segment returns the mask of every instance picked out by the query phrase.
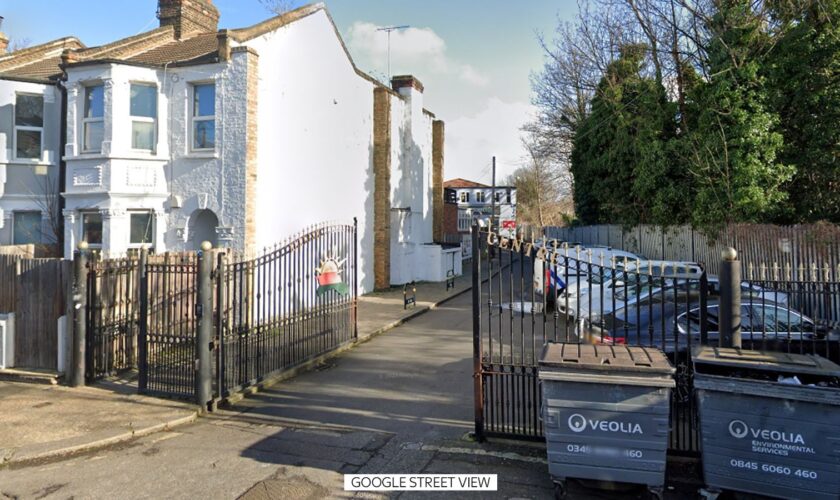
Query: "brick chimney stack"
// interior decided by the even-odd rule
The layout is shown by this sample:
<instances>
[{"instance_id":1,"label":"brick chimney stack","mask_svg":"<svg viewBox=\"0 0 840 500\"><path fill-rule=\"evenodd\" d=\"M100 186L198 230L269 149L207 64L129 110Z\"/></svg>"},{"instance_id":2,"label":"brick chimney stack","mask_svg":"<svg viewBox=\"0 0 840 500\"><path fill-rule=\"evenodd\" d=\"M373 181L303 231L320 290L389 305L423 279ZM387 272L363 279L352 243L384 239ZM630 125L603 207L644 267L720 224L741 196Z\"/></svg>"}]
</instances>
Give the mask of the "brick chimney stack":
<instances>
[{"instance_id":1,"label":"brick chimney stack","mask_svg":"<svg viewBox=\"0 0 840 500\"><path fill-rule=\"evenodd\" d=\"M170 25L174 26L176 39L184 38L193 33L204 32L217 32L220 13L213 4L212 0L158 0L158 16L161 27Z\"/></svg>"},{"instance_id":2,"label":"brick chimney stack","mask_svg":"<svg viewBox=\"0 0 840 500\"><path fill-rule=\"evenodd\" d=\"M0 32L0 53L6 53L9 43L9 39L5 34L5 33ZM4 18L3 16L0 16L0 28L2 28L2 25Z\"/></svg>"}]
</instances>

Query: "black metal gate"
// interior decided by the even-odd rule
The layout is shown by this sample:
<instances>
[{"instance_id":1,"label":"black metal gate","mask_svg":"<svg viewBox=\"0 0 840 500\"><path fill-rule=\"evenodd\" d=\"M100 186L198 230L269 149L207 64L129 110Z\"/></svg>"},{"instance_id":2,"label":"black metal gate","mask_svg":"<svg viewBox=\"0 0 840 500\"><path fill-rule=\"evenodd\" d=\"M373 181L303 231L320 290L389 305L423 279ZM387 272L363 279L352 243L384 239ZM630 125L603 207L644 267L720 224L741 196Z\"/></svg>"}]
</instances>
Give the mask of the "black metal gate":
<instances>
[{"instance_id":1,"label":"black metal gate","mask_svg":"<svg viewBox=\"0 0 840 500\"><path fill-rule=\"evenodd\" d=\"M354 225L322 224L311 228L255 258L244 259L220 253L216 275L216 395L223 397L333 351L357 338L356 310L357 306L357 229Z\"/></svg>"},{"instance_id":2,"label":"black metal gate","mask_svg":"<svg viewBox=\"0 0 840 500\"><path fill-rule=\"evenodd\" d=\"M473 296L476 433L479 437L490 436L543 439L543 428L540 413L541 389L537 373L538 363L543 346L546 342L593 343L607 349L616 344L662 347L677 368L677 389L673 392L671 449L680 452L697 452L697 437L690 387L691 374L688 353L692 343L705 338L705 330L683 335L680 323L690 311L704 310L708 294L706 274L700 266L666 269L622 259L595 263L591 257L564 246L505 238L473 228Z\"/></svg>"},{"instance_id":3,"label":"black metal gate","mask_svg":"<svg viewBox=\"0 0 840 500\"><path fill-rule=\"evenodd\" d=\"M196 305L198 270L197 256L193 253L168 254L141 257L143 270L140 289L141 302L140 315L139 390L143 393L182 398L192 398L195 388L196 330L197 326Z\"/></svg>"},{"instance_id":4,"label":"black metal gate","mask_svg":"<svg viewBox=\"0 0 840 500\"><path fill-rule=\"evenodd\" d=\"M140 277L138 260L134 258L113 259L105 260L94 258L89 261L87 276L87 295L85 351L85 378L88 382L136 367L137 357L138 322L140 298L138 291L138 285Z\"/></svg>"},{"instance_id":5,"label":"black metal gate","mask_svg":"<svg viewBox=\"0 0 840 500\"><path fill-rule=\"evenodd\" d=\"M357 225L323 224L311 228L254 258L244 258L224 249L209 251L202 257L212 259L211 287L204 292L212 295L212 311L202 311L200 304L200 258L194 253L148 256L143 252L137 265L139 278L138 306L139 342L139 392L188 399L196 397L199 357L198 329L202 321L212 322L215 365L212 370L215 397L223 398L274 375L299 366L341 347L357 338Z\"/></svg>"},{"instance_id":6,"label":"black metal gate","mask_svg":"<svg viewBox=\"0 0 840 500\"><path fill-rule=\"evenodd\" d=\"M216 361L213 376L216 397L225 397L243 388L332 352L357 338L358 245L356 221L352 224L319 224L254 258L244 258L224 249L210 251L203 257L212 259L212 311L201 311L199 299L199 256L195 253L173 253L149 255L143 250L136 257L103 260L94 258L87 263L86 294L85 377L90 381L128 369L139 368L139 392L182 398L192 398L196 396L198 359L197 332L201 321L211 321L215 333L213 343Z\"/></svg>"},{"instance_id":7,"label":"black metal gate","mask_svg":"<svg viewBox=\"0 0 840 500\"><path fill-rule=\"evenodd\" d=\"M618 344L656 347L664 350L676 369L676 388L672 391L670 453L695 454L699 452L690 352L693 345L719 345L722 282L716 277L707 275L701 264L684 262L640 261L608 248L586 251L554 241L527 241L505 238L473 227L473 303L476 434L480 437L493 435L542 440L543 430L540 415L541 390L536 368L545 342L590 343L609 349ZM754 272L748 265L745 279L733 285L740 288L741 337L743 348L819 355L840 362L840 317L834 304L840 302L840 283L831 280L829 269L812 268L810 274L800 271L798 280L782 270Z\"/></svg>"}]
</instances>

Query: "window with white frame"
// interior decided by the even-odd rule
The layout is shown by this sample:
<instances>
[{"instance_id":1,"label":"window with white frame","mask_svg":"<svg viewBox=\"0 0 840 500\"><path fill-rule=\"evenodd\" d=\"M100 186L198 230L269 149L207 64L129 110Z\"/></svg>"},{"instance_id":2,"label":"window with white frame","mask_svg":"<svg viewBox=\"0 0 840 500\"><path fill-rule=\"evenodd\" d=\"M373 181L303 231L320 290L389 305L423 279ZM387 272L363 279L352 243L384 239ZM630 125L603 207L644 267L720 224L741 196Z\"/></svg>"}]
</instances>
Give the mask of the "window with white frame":
<instances>
[{"instance_id":1,"label":"window with white frame","mask_svg":"<svg viewBox=\"0 0 840 500\"><path fill-rule=\"evenodd\" d=\"M470 230L472 219L472 217L469 210L458 210L458 230L461 232Z\"/></svg>"},{"instance_id":2,"label":"window with white frame","mask_svg":"<svg viewBox=\"0 0 840 500\"><path fill-rule=\"evenodd\" d=\"M155 143L157 111L157 87L152 84L148 84L132 83L130 87L130 114L132 123L131 136L131 145L132 149L153 151L155 148Z\"/></svg>"},{"instance_id":3,"label":"window with white frame","mask_svg":"<svg viewBox=\"0 0 840 500\"><path fill-rule=\"evenodd\" d=\"M17 159L37 159L41 157L42 146L44 101L42 95L26 94L17 94L15 105L15 155Z\"/></svg>"},{"instance_id":4,"label":"window with white frame","mask_svg":"<svg viewBox=\"0 0 840 500\"><path fill-rule=\"evenodd\" d=\"M82 145L83 152L100 152L104 134L104 85L93 85L85 87L83 123L83 136Z\"/></svg>"},{"instance_id":5,"label":"window with white frame","mask_svg":"<svg viewBox=\"0 0 840 500\"><path fill-rule=\"evenodd\" d=\"M483 191L476 191L476 202L481 203L485 202L485 192Z\"/></svg>"},{"instance_id":6,"label":"window with white frame","mask_svg":"<svg viewBox=\"0 0 840 500\"><path fill-rule=\"evenodd\" d=\"M463 191L461 191L459 197L459 201L462 203L469 203L470 199L470 197L469 192Z\"/></svg>"},{"instance_id":7,"label":"window with white frame","mask_svg":"<svg viewBox=\"0 0 840 500\"><path fill-rule=\"evenodd\" d=\"M13 244L17 245L28 244L37 244L42 243L42 219L41 212L37 211L15 211L13 214Z\"/></svg>"},{"instance_id":8,"label":"window with white frame","mask_svg":"<svg viewBox=\"0 0 840 500\"><path fill-rule=\"evenodd\" d=\"M82 241L86 241L91 248L100 248L102 244L103 228L102 217L99 212L81 212L81 228L82 232L81 237Z\"/></svg>"},{"instance_id":9,"label":"window with white frame","mask_svg":"<svg viewBox=\"0 0 840 500\"><path fill-rule=\"evenodd\" d=\"M215 146L215 85L211 83L208 84L197 84L193 85L192 119L192 126L191 130L192 138L192 150L212 150Z\"/></svg>"},{"instance_id":10,"label":"window with white frame","mask_svg":"<svg viewBox=\"0 0 840 500\"><path fill-rule=\"evenodd\" d=\"M154 217L152 211L129 211L130 227L130 232L129 247L151 246L154 235Z\"/></svg>"}]
</instances>

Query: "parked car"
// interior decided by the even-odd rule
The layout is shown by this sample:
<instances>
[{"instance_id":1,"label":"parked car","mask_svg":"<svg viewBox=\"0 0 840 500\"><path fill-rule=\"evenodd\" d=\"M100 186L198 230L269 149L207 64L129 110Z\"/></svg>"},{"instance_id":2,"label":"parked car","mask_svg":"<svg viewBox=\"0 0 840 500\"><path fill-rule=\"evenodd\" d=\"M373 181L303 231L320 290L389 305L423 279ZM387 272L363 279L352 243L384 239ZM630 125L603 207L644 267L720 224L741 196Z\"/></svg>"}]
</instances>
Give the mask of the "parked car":
<instances>
[{"instance_id":1,"label":"parked car","mask_svg":"<svg viewBox=\"0 0 840 500\"><path fill-rule=\"evenodd\" d=\"M764 341L817 340L837 340L840 336L840 331L818 324L812 319L786 305L764 301L766 302L741 303L741 317L742 341L758 345ZM700 334L700 308L698 307L677 315L676 325L680 334L699 340ZM707 305L706 322L709 341L718 342L719 336L719 304L711 303Z\"/></svg>"},{"instance_id":2,"label":"parked car","mask_svg":"<svg viewBox=\"0 0 840 500\"><path fill-rule=\"evenodd\" d=\"M667 352L684 351L691 345L698 345L700 341L700 306L687 295L673 294L664 301L657 301L654 293L652 302L643 300L636 304L618 309L595 322L585 321L579 324L578 333L581 338L593 343L608 344L651 345L661 348ZM818 324L810 318L784 304L766 302L762 303L741 303L741 314L742 346L746 348L767 349L778 349L781 344L817 340L840 340L840 332ZM707 303L707 344L717 344L721 335L718 322L719 304L715 298Z\"/></svg>"},{"instance_id":3,"label":"parked car","mask_svg":"<svg viewBox=\"0 0 840 500\"><path fill-rule=\"evenodd\" d=\"M788 294L782 291L764 288L756 284L746 281L742 281L740 285L742 301L759 303L764 302L770 302L778 304L788 304ZM711 295L719 295L719 289L720 285L718 276L712 275L707 276L709 289Z\"/></svg>"}]
</instances>

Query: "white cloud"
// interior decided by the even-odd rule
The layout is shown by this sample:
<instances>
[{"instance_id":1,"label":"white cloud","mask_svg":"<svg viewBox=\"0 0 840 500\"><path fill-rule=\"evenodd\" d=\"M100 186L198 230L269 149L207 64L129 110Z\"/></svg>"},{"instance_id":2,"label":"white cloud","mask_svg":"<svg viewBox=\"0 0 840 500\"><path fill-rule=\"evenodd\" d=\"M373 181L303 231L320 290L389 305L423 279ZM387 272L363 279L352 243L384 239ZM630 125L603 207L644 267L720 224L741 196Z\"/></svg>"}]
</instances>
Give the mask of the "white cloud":
<instances>
[{"instance_id":1,"label":"white cloud","mask_svg":"<svg viewBox=\"0 0 840 500\"><path fill-rule=\"evenodd\" d=\"M493 155L497 157L497 182L500 182L522 164L525 154L521 141L521 127L533 118L535 110L531 104L520 102L505 102L495 97L491 97L487 100L483 109L474 116L460 118L446 122L445 157L445 175L447 179L461 177L480 182L489 183L491 179L489 165Z\"/></svg>"},{"instance_id":2,"label":"white cloud","mask_svg":"<svg viewBox=\"0 0 840 500\"><path fill-rule=\"evenodd\" d=\"M463 65L459 76L463 80L474 85L479 86L484 86L489 83L489 79L483 75L482 75L470 65Z\"/></svg>"},{"instance_id":3,"label":"white cloud","mask_svg":"<svg viewBox=\"0 0 840 500\"><path fill-rule=\"evenodd\" d=\"M448 56L445 41L430 28L410 28L392 31L390 35L391 66L410 67L413 74L422 75L425 70L437 74L454 76L471 85L482 86L489 84L489 79L472 66L454 60ZM388 35L385 31L377 31L379 27L370 22L355 22L350 26L346 38L352 54L359 62L362 67L370 65L382 68L387 67Z\"/></svg>"}]
</instances>

